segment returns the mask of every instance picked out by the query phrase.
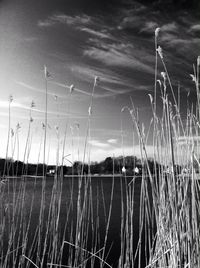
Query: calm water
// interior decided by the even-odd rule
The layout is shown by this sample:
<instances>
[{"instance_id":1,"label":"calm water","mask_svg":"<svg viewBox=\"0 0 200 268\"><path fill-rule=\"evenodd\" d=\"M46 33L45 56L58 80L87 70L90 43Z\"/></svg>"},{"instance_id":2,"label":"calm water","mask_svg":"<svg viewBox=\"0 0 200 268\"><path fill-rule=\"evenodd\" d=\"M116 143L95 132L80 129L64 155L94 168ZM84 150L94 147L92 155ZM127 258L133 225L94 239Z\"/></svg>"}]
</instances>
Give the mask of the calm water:
<instances>
[{"instance_id":1,"label":"calm water","mask_svg":"<svg viewBox=\"0 0 200 268\"><path fill-rule=\"evenodd\" d=\"M75 236L77 218L80 214L77 217L77 207L78 197L80 197L80 205L84 211L84 203L88 209L85 213L86 217L84 221L85 227L88 231L86 248L89 250L94 240L96 230L98 230L98 244L100 249L103 245L106 229L106 225L109 213L110 202L111 198L112 186L114 187L112 205L106 252L107 254L107 262L113 267L117 267L120 254L121 234L121 227L122 205L123 204L124 213L126 213L126 208L127 188L134 196L134 207L133 224L134 236L133 247L135 252L138 240L139 223L140 201L141 178L136 178L134 186L134 192L132 185L132 178L122 178L118 177L114 178L114 186L112 177L92 177L90 181L83 179L81 185L79 177L65 177L63 180L61 202L60 206L59 229L59 235L67 241L72 241L70 237ZM19 207L19 212L21 207L23 211L23 222L27 223L30 218L30 227L28 241L31 244L37 229L39 220L39 215L42 193L42 178L29 177L24 179L14 178L9 179L1 188L1 213L5 213L5 208L11 212L13 207ZM52 190L55 182L53 177L48 177L46 181L45 192L45 222L44 231L47 226L49 209L52 198ZM4 242L3 246L5 251L10 230L4 233ZM144 254L142 256L141 267L145 267ZM16 226L20 224L20 217L14 219L16 222ZM59 196L59 187L54 193L54 197ZM94 227L91 223L90 217L93 217ZM12 212L10 217L7 221L12 222ZM51 212L50 218L57 213ZM63 264L66 262L65 257L63 257ZM88 221L88 230L87 228L87 219ZM60 187L60 182L57 183ZM68 245L65 250L68 250ZM24 203L20 201L24 200Z\"/></svg>"}]
</instances>

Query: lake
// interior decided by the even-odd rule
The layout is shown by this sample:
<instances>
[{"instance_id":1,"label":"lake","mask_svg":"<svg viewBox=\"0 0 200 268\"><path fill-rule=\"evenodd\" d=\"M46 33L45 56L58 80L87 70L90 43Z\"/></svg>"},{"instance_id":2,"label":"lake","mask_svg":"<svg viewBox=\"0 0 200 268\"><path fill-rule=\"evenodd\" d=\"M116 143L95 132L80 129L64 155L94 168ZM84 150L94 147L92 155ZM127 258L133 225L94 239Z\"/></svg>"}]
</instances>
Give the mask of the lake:
<instances>
[{"instance_id":1,"label":"lake","mask_svg":"<svg viewBox=\"0 0 200 268\"><path fill-rule=\"evenodd\" d=\"M62 178L47 177L45 184L43 179L39 177L9 178L6 182L1 185L1 197L0 195L1 207L1 264L6 263L16 268L20 263L24 265L29 263L30 267L34 267L27 259L19 257L23 254L38 265L40 267L55 267L46 264L61 264L57 267L81 267L101 267L101 261L96 257L92 258L92 254L85 251L94 252L106 262L103 266L119 267L123 267L123 263L131 267L133 266L133 256L137 249L139 234L139 227L143 224L141 220L139 222L140 213L141 177L130 177L94 176L90 178L83 177L82 179L76 176ZM149 256L147 250L145 255L144 245L147 241L143 231L141 234L141 253L135 258L134 267L138 267L138 259L141 264L141 268L145 267L145 257ZM146 180L142 187L148 189L146 193L150 193L148 180Z\"/></svg>"}]
</instances>

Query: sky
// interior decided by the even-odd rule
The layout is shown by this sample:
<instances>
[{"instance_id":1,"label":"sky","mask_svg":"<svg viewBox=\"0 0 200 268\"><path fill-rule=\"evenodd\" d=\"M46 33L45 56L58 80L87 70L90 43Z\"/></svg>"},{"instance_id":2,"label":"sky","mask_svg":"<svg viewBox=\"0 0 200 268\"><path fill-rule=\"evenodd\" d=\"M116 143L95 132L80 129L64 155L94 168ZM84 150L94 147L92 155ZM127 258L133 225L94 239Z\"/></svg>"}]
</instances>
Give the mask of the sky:
<instances>
[{"instance_id":1,"label":"sky","mask_svg":"<svg viewBox=\"0 0 200 268\"><path fill-rule=\"evenodd\" d=\"M153 95L154 87L155 49L154 38L155 29L159 26L158 44L162 47L165 60L176 94L180 84L182 111L183 115L187 95L191 103L195 102L195 88L190 76L193 71L193 65L200 54L200 32L199 7L197 1L142 1L120 0L111 1L89 0L39 0L0 0L0 136L0 157L7 156L31 162L42 162L42 147L44 137L45 89L44 65L51 76L47 81L48 103L48 114L46 162L55 163L57 158L62 159L63 138L67 124L66 143L64 154L66 164L83 159L84 146L87 135L88 109L90 105L95 76L100 77L93 94L92 112L86 159L90 154L91 161L100 161L109 156L130 155L139 153L138 141L134 133L131 119L127 111L122 112L124 106L131 107L130 97L139 113L140 121L144 123L144 128L148 129L152 116L149 94ZM10 131L8 143L9 116L9 100L11 94L13 99L10 105ZM147 148L150 155L153 150L150 137ZM164 69L159 61L159 69L158 78L162 78L160 74ZM158 111L162 100L157 96ZM70 85L74 85L74 91L70 94ZM30 108L33 101L35 106Z\"/></svg>"}]
</instances>

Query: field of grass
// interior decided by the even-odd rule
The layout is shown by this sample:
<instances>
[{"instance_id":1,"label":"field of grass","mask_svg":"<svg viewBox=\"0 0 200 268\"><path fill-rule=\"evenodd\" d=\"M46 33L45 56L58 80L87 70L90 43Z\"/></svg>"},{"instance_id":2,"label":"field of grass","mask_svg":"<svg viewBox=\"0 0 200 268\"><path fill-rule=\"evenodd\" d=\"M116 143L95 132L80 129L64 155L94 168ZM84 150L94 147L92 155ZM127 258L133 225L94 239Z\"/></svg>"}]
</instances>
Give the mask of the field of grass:
<instances>
[{"instance_id":1,"label":"field of grass","mask_svg":"<svg viewBox=\"0 0 200 268\"><path fill-rule=\"evenodd\" d=\"M180 96L176 98L167 69L161 48L157 44L159 29L155 30L155 75L154 96L149 95L152 115L154 161L162 164L155 174L151 172L148 162L147 146L148 134L144 132L133 100L131 98L131 107L122 107L122 112L127 111L135 127L141 149L142 173L139 186L137 176L130 179L126 178L126 174L117 179L113 178L109 179L109 191L105 191L106 177L98 181L98 187L94 183L89 171L85 175L83 170L86 159L86 149L90 133L90 126L92 114L93 99L95 88L98 78L95 78L88 111L87 130L85 141L83 164L80 168L79 176L71 179L64 179L62 169L51 179L45 176L45 167L42 178L29 179L23 176L17 179L6 177L9 166L6 161L0 185L0 267L7 267L133 267L144 268L185 267L200 268L200 183L197 171L200 167L199 159L200 115L199 76L200 57L197 58L197 62L194 66L194 72L192 76L196 90L197 97L195 106L186 108L186 117L183 121L180 112ZM162 115L158 116L156 98L159 91L162 99ZM64 160L67 129L66 125L63 148L61 153ZM177 175L175 168L177 162L185 171ZM47 130L45 127L44 144L44 162L46 154L46 135ZM10 104L9 107L8 145L10 134ZM47 117L48 111L46 102L45 122L47 126ZM117 259L112 258L114 248L117 253ZM116 221L119 231L115 234L114 227ZM162 71L158 69L158 60L162 65ZM26 144L24 159L25 161L28 148ZM162 80L158 80L158 74L161 71ZM73 94L73 87L71 87L69 95ZM8 147L7 145L6 157L8 157ZM8 102L12 103L12 96ZM114 240L117 239L117 248Z\"/></svg>"}]
</instances>

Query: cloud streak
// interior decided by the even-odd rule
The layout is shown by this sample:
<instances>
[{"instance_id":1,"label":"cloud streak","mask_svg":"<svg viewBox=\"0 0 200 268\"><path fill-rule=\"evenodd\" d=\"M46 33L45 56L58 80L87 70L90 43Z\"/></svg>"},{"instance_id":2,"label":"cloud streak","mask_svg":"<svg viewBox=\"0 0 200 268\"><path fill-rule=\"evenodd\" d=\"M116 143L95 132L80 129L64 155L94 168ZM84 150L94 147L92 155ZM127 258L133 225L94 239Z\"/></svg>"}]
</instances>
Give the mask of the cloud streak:
<instances>
[{"instance_id":1,"label":"cloud streak","mask_svg":"<svg viewBox=\"0 0 200 268\"><path fill-rule=\"evenodd\" d=\"M107 142L111 144L117 144L118 140L116 139L108 139Z\"/></svg>"},{"instance_id":2,"label":"cloud streak","mask_svg":"<svg viewBox=\"0 0 200 268\"><path fill-rule=\"evenodd\" d=\"M103 48L91 47L85 50L83 54L88 57L96 60L100 61L108 66L126 67L130 68L134 70L135 69L146 72L152 74L153 74L154 70L152 67L147 64L146 64L139 60L131 54L127 54L123 52L107 46Z\"/></svg>"},{"instance_id":3,"label":"cloud streak","mask_svg":"<svg viewBox=\"0 0 200 268\"><path fill-rule=\"evenodd\" d=\"M113 94L104 94L106 93L98 94L94 93L96 94L93 94L94 99L95 98L103 98L110 97L122 94L124 94L130 91L131 90L127 91L117 91L103 87L100 87L106 91L108 91L112 93ZM74 87L74 91L80 93L89 97L91 97L92 92L90 92ZM67 88L70 89L70 86L66 85L62 83L56 82L51 82L51 83L61 87L63 88Z\"/></svg>"},{"instance_id":4,"label":"cloud streak","mask_svg":"<svg viewBox=\"0 0 200 268\"><path fill-rule=\"evenodd\" d=\"M89 34L93 36L98 37L101 39L112 39L111 35L105 32L101 31L97 31L93 29L85 27L81 27L77 28L80 29L80 30Z\"/></svg>"},{"instance_id":5,"label":"cloud streak","mask_svg":"<svg viewBox=\"0 0 200 268\"><path fill-rule=\"evenodd\" d=\"M18 102L13 101L11 104L11 109L27 110L44 114L45 113L45 109L31 108L30 106L22 104ZM59 111L59 117L62 117L59 119L68 118L81 119L85 119L89 116L86 114L86 115L70 113L63 112ZM0 101L0 108L8 108L8 101ZM53 115L58 116L58 112L57 111L49 110L47 112L48 115ZM35 119L41 119L45 117L42 117L34 116ZM25 118L28 118L28 114L27 117L26 117L20 115L18 116L15 117ZM8 112L7 113L3 113L0 115L8 116ZM13 113L12 116L14 115ZM56 116L55 118L57 118Z\"/></svg>"},{"instance_id":6,"label":"cloud streak","mask_svg":"<svg viewBox=\"0 0 200 268\"><path fill-rule=\"evenodd\" d=\"M33 91L33 92L40 93L44 95L46 94L45 90L40 89L30 85L24 82L20 81L15 81L16 84L25 88L25 89ZM48 89L47 94L48 95L53 97L54 99L55 97L56 96L62 99L63 101L63 99L67 99L70 97L65 94L60 94L56 91L52 92L52 91ZM56 85L69 90L71 86L63 84L52 81L49 81L48 83Z\"/></svg>"},{"instance_id":7,"label":"cloud streak","mask_svg":"<svg viewBox=\"0 0 200 268\"><path fill-rule=\"evenodd\" d=\"M107 87L107 91L112 90L113 86L115 89L118 88L131 87L132 89L132 83L126 80L125 82L124 77L125 76L118 74L117 74L113 71L106 69L102 69L95 67L94 68L90 67L86 64L82 65L75 65L74 63L70 69L76 76L82 80L89 82L91 82L94 77L97 76L100 78L100 86L105 87ZM117 90L113 90L116 92L117 94ZM110 86L108 89L108 85Z\"/></svg>"},{"instance_id":8,"label":"cloud streak","mask_svg":"<svg viewBox=\"0 0 200 268\"><path fill-rule=\"evenodd\" d=\"M196 24L191 26L189 31L191 31L195 33L199 33L200 31L200 24Z\"/></svg>"},{"instance_id":9,"label":"cloud streak","mask_svg":"<svg viewBox=\"0 0 200 268\"><path fill-rule=\"evenodd\" d=\"M90 140L88 143L95 147L103 148L107 148L111 146L107 143L104 143L97 140Z\"/></svg>"},{"instance_id":10,"label":"cloud streak","mask_svg":"<svg viewBox=\"0 0 200 268\"><path fill-rule=\"evenodd\" d=\"M50 27L57 24L63 24L67 25L72 26L86 25L90 23L90 17L84 14L82 15L72 16L61 13L59 14L55 14L44 20L39 20L37 24L39 28L40 27L42 28L46 27Z\"/></svg>"}]
</instances>

